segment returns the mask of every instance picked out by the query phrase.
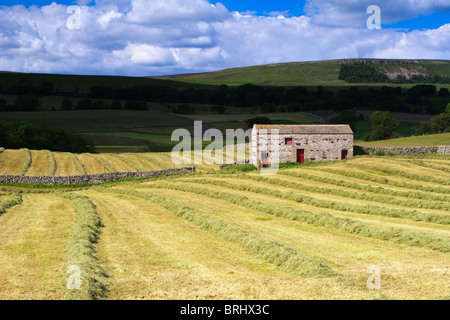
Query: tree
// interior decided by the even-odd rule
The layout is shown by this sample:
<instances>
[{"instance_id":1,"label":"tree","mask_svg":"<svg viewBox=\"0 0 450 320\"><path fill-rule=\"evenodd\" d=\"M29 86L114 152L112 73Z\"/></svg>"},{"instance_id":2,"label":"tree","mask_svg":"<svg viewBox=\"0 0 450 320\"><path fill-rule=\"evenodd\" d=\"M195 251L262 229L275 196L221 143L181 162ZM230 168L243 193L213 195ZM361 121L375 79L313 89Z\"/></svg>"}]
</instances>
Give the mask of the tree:
<instances>
[{"instance_id":1,"label":"tree","mask_svg":"<svg viewBox=\"0 0 450 320\"><path fill-rule=\"evenodd\" d=\"M448 103L445 110L446 112L446 113L450 114L450 103Z\"/></svg>"},{"instance_id":2,"label":"tree","mask_svg":"<svg viewBox=\"0 0 450 320\"><path fill-rule=\"evenodd\" d=\"M373 128L368 137L368 139L366 136L366 140L371 141L386 140L394 137L395 133L392 127L383 125L378 125Z\"/></svg>"},{"instance_id":3,"label":"tree","mask_svg":"<svg viewBox=\"0 0 450 320\"><path fill-rule=\"evenodd\" d=\"M18 111L37 111L37 109L41 106L40 101L38 97L34 95L25 95L18 98L15 103L15 106Z\"/></svg>"},{"instance_id":4,"label":"tree","mask_svg":"<svg viewBox=\"0 0 450 320\"><path fill-rule=\"evenodd\" d=\"M73 109L73 104L71 100L67 100L67 99L63 101L61 106L61 110L66 111L74 110Z\"/></svg>"},{"instance_id":5,"label":"tree","mask_svg":"<svg viewBox=\"0 0 450 320\"><path fill-rule=\"evenodd\" d=\"M122 109L122 102L119 100L114 100L111 105L110 108L111 109L115 110L119 110Z\"/></svg>"},{"instance_id":6,"label":"tree","mask_svg":"<svg viewBox=\"0 0 450 320\"><path fill-rule=\"evenodd\" d=\"M391 127L394 131L398 128L399 124L400 124L398 120L397 120L387 111L375 111L371 116L372 128L374 128L377 126L382 125L387 127Z\"/></svg>"},{"instance_id":7,"label":"tree","mask_svg":"<svg viewBox=\"0 0 450 320\"><path fill-rule=\"evenodd\" d=\"M430 121L431 125L431 129L433 133L443 133L450 132L450 114L448 113L443 113L433 117Z\"/></svg>"},{"instance_id":8,"label":"tree","mask_svg":"<svg viewBox=\"0 0 450 320\"><path fill-rule=\"evenodd\" d=\"M450 96L450 92L448 88L441 88L438 94L441 97L446 97Z\"/></svg>"},{"instance_id":9,"label":"tree","mask_svg":"<svg viewBox=\"0 0 450 320\"><path fill-rule=\"evenodd\" d=\"M270 124L272 123L270 119L266 117L255 117L257 118L252 118L245 121L246 125L247 123L248 128L252 128L255 124Z\"/></svg>"},{"instance_id":10,"label":"tree","mask_svg":"<svg viewBox=\"0 0 450 320\"><path fill-rule=\"evenodd\" d=\"M3 98L1 99L0 100L0 111L7 111L7 101Z\"/></svg>"},{"instance_id":11,"label":"tree","mask_svg":"<svg viewBox=\"0 0 450 320\"><path fill-rule=\"evenodd\" d=\"M221 114L225 113L226 109L226 107L224 106L218 105L214 105L216 106L211 106L211 112Z\"/></svg>"},{"instance_id":12,"label":"tree","mask_svg":"<svg viewBox=\"0 0 450 320\"><path fill-rule=\"evenodd\" d=\"M389 139L395 137L395 131L399 125L399 121L394 118L389 112L385 111L376 111L371 115L372 129L368 136L365 137L365 140L370 141L384 140Z\"/></svg>"}]
</instances>

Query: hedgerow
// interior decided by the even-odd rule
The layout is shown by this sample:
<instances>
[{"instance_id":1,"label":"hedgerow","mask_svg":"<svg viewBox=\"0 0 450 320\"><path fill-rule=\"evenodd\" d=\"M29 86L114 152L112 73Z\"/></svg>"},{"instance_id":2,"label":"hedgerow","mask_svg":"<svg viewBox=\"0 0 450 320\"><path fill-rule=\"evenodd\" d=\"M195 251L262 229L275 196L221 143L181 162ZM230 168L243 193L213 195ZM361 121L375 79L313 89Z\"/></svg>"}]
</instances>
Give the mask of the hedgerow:
<instances>
[{"instance_id":1,"label":"hedgerow","mask_svg":"<svg viewBox=\"0 0 450 320\"><path fill-rule=\"evenodd\" d=\"M96 253L95 245L98 241L101 230L103 226L102 222L96 211L96 207L88 197L72 193L58 193L58 196L71 200L74 205L76 215L74 224L71 233L71 237L67 246L64 251L65 255L64 260L66 268L73 266L77 266L81 272L81 288L69 290L67 286L67 275L65 278L64 284L65 298L69 300L95 300L105 298L108 291L106 279L107 275L100 265Z\"/></svg>"},{"instance_id":2,"label":"hedgerow","mask_svg":"<svg viewBox=\"0 0 450 320\"><path fill-rule=\"evenodd\" d=\"M317 207L349 212L353 212L372 215L406 219L417 221L422 221L435 223L439 224L450 225L450 215L432 213L420 212L416 210L405 210L381 207L373 205L364 205L350 204L322 199L318 199L308 196L296 193L286 192L260 187L254 187L247 185L233 184L221 181L208 179L190 179L189 183L211 184L235 190L249 191L251 192L263 194L310 205ZM271 182L285 186L290 186L291 188L295 188L295 184L293 185L288 182L274 179Z\"/></svg>"},{"instance_id":3,"label":"hedgerow","mask_svg":"<svg viewBox=\"0 0 450 320\"><path fill-rule=\"evenodd\" d=\"M19 175L23 176L26 175L27 172L32 163L32 158L31 153L29 149L21 149L24 153L24 161L21 169Z\"/></svg>"},{"instance_id":4,"label":"hedgerow","mask_svg":"<svg viewBox=\"0 0 450 320\"><path fill-rule=\"evenodd\" d=\"M326 172L338 175L354 178L361 180L374 182L387 185L390 185L403 188L412 189L431 192L438 193L446 194L450 194L450 189L446 189L442 187L436 187L419 184L395 180L360 172L356 172L355 170L344 170L328 168L318 168L322 172Z\"/></svg>"},{"instance_id":5,"label":"hedgerow","mask_svg":"<svg viewBox=\"0 0 450 320\"><path fill-rule=\"evenodd\" d=\"M56 174L57 166L56 161L54 157L52 152L48 150L45 150L46 154L47 154L47 158L49 162L49 176L53 176Z\"/></svg>"},{"instance_id":6,"label":"hedgerow","mask_svg":"<svg viewBox=\"0 0 450 320\"><path fill-rule=\"evenodd\" d=\"M119 159L127 164L131 167L136 171L140 172L145 171L141 167L129 159L123 156L124 155L116 154L111 154L115 157Z\"/></svg>"},{"instance_id":7,"label":"hedgerow","mask_svg":"<svg viewBox=\"0 0 450 320\"><path fill-rule=\"evenodd\" d=\"M273 204L269 204L254 200L251 200L244 196L240 196L203 188L198 188L191 186L167 184L147 184L143 187L150 188L170 189L198 194L206 196L215 199L221 199L240 206L291 220L295 220L322 227L338 229L348 233L355 234L366 237L417 247L421 247L446 253L450 251L450 241L439 238L425 233L393 228L383 228L367 225L361 222L347 218L335 217L328 213L314 214L310 212L296 209L289 207L285 207Z\"/></svg>"},{"instance_id":8,"label":"hedgerow","mask_svg":"<svg viewBox=\"0 0 450 320\"><path fill-rule=\"evenodd\" d=\"M116 172L116 170L100 156L95 154L90 154L90 156L94 157L97 161L101 165L103 166L107 173L111 173Z\"/></svg>"},{"instance_id":9,"label":"hedgerow","mask_svg":"<svg viewBox=\"0 0 450 320\"><path fill-rule=\"evenodd\" d=\"M23 200L21 194L17 193L14 193L10 195L9 199L4 200L0 201L0 215L4 214L6 211L8 209L14 206L21 204Z\"/></svg>"},{"instance_id":10,"label":"hedgerow","mask_svg":"<svg viewBox=\"0 0 450 320\"><path fill-rule=\"evenodd\" d=\"M75 164L77 168L77 169L81 175L86 175L87 173L85 168L83 164L75 154L69 153L68 152L68 156L72 159Z\"/></svg>"},{"instance_id":11,"label":"hedgerow","mask_svg":"<svg viewBox=\"0 0 450 320\"><path fill-rule=\"evenodd\" d=\"M186 206L182 203L178 201L146 192L140 192L135 190L123 189L103 189L102 192L107 192L123 194L147 200L161 206L179 217L191 222L203 229L211 232L224 239L238 244L255 256L284 270L296 274L306 276L328 277L335 274L327 264L319 260L300 255L297 251L292 248L258 235L251 234L246 231L239 228L233 227L218 219L199 212Z\"/></svg>"}]
</instances>

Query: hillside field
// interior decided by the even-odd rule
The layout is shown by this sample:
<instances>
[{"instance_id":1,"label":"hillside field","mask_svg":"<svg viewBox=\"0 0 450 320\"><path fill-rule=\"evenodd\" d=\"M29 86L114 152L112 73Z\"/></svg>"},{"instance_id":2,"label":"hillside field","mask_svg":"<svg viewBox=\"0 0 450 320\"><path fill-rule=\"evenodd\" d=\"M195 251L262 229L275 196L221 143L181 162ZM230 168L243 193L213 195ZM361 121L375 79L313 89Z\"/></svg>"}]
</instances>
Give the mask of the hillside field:
<instances>
[{"instance_id":1,"label":"hillside field","mask_svg":"<svg viewBox=\"0 0 450 320\"><path fill-rule=\"evenodd\" d=\"M303 165L282 169L275 176L263 176L256 170L244 172L249 167L237 167L219 171L215 165L200 166L197 173L135 181L125 181L95 186L46 188L3 185L0 190L0 299L280 299L287 300L318 299L449 299L450 292L450 157L433 155L424 157L357 157L344 161ZM133 170L154 170L173 166L168 153L80 155L30 150L0 150L0 174L48 174L60 175ZM74 265L80 268L82 280L80 290L66 288ZM370 290L367 285L374 266L380 270L381 289Z\"/></svg>"}]
</instances>

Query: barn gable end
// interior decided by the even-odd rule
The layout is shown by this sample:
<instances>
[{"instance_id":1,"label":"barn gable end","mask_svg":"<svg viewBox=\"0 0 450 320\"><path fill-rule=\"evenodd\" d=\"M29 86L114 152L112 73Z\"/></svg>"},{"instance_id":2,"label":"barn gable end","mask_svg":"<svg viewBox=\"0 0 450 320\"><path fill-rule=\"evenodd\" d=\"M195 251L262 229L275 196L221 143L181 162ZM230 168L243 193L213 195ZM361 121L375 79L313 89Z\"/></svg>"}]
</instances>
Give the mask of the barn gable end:
<instances>
[{"instance_id":1,"label":"barn gable end","mask_svg":"<svg viewBox=\"0 0 450 320\"><path fill-rule=\"evenodd\" d=\"M275 142L278 147L278 155L280 163L293 162L306 162L331 161L345 159L353 156L353 132L349 125L254 125L252 135L251 161L255 166L260 167L267 162L266 157L277 156L276 149L271 148ZM276 133L272 130L278 130L278 137L277 141L272 141L271 132Z\"/></svg>"}]
</instances>

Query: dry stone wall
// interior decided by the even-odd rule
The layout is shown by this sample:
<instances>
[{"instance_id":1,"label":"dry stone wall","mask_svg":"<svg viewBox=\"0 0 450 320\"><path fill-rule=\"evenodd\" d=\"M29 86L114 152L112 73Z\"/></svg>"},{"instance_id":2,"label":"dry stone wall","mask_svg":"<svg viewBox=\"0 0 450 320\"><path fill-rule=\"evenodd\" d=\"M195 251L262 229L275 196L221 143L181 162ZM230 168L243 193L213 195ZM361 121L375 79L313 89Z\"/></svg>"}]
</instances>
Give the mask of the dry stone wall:
<instances>
[{"instance_id":1,"label":"dry stone wall","mask_svg":"<svg viewBox=\"0 0 450 320\"><path fill-rule=\"evenodd\" d=\"M355 146L355 155L365 155L378 153L391 154L407 155L416 156L434 154L450 155L450 146L439 146L417 147L365 147Z\"/></svg>"},{"instance_id":2,"label":"dry stone wall","mask_svg":"<svg viewBox=\"0 0 450 320\"><path fill-rule=\"evenodd\" d=\"M179 174L195 172L196 168L194 167L186 167L182 168L176 168L156 171L134 172L119 172L98 174L86 175L53 177L47 176L14 176L8 175L0 176L0 183L6 184L11 183L15 183L33 185L82 185L99 184L103 183L129 179L146 178L154 177L158 176Z\"/></svg>"}]
</instances>

